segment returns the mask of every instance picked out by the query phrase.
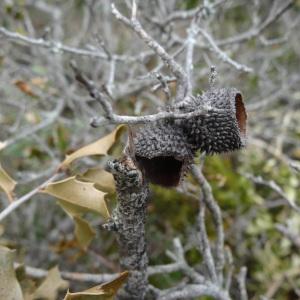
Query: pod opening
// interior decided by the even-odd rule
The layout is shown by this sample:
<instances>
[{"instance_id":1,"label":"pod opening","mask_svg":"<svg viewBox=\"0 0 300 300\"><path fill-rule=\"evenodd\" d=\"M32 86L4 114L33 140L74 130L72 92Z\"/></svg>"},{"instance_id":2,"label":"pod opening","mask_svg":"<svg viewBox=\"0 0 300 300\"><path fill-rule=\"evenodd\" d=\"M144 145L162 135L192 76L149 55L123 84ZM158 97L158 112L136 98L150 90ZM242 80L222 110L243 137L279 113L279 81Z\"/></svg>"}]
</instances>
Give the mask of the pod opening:
<instances>
[{"instance_id":1,"label":"pod opening","mask_svg":"<svg viewBox=\"0 0 300 300\"><path fill-rule=\"evenodd\" d=\"M139 156L135 156L140 169L144 172L146 178L152 183L158 184L167 187L177 186L179 183L181 177L183 162L171 156L160 156L150 159Z\"/></svg>"},{"instance_id":2,"label":"pod opening","mask_svg":"<svg viewBox=\"0 0 300 300\"><path fill-rule=\"evenodd\" d=\"M243 102L242 95L239 93L238 92L235 96L235 105L236 117L238 125L240 132L244 138L246 135L246 127L247 115L245 107Z\"/></svg>"}]
</instances>

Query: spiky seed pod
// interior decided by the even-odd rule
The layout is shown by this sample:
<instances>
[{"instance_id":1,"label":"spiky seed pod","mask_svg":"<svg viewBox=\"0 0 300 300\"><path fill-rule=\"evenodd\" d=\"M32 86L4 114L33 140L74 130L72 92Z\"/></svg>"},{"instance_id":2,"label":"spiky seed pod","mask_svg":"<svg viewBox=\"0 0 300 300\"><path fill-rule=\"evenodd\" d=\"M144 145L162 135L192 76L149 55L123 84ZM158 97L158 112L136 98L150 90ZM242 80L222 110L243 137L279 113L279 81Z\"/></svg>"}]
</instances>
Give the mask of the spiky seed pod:
<instances>
[{"instance_id":1,"label":"spiky seed pod","mask_svg":"<svg viewBox=\"0 0 300 300\"><path fill-rule=\"evenodd\" d=\"M241 148L245 145L246 137L246 126L247 114L243 102L241 93L233 88L227 89L223 88L210 90L198 97L194 103L198 106L202 106L204 105L212 108L212 111L206 115L189 119L181 123L180 127L182 127L187 138L189 144L194 145L195 149L209 154L227 152L237 150Z\"/></svg>"},{"instance_id":2,"label":"spiky seed pod","mask_svg":"<svg viewBox=\"0 0 300 300\"><path fill-rule=\"evenodd\" d=\"M187 170L188 165L192 162L194 154L192 146L188 144L187 139L180 127L174 126L173 122L164 121L160 121L150 125L147 125L140 130L134 139L135 151L135 157L139 166L144 173L146 178L151 182L165 186L176 186Z\"/></svg>"},{"instance_id":3,"label":"spiky seed pod","mask_svg":"<svg viewBox=\"0 0 300 300\"><path fill-rule=\"evenodd\" d=\"M208 154L227 152L239 149L245 145L246 135L246 124L247 116L240 91L239 93L235 88L223 89L212 89L206 92L192 101L186 102L183 107L174 106L171 110L185 112L191 112L203 106L212 108L207 114L188 119L164 120L142 127L132 141L135 149L134 154L139 167L143 172L146 178L151 182L166 186L176 186L184 175L192 161L196 151L199 150Z\"/></svg>"}]
</instances>

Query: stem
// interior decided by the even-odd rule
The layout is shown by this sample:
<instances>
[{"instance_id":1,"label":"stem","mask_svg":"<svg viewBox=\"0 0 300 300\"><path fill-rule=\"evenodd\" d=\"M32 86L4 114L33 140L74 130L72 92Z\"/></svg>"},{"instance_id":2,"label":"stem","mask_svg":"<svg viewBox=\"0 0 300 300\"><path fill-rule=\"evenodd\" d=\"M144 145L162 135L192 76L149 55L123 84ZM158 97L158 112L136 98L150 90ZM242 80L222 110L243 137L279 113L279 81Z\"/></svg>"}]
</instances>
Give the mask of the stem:
<instances>
[{"instance_id":1,"label":"stem","mask_svg":"<svg viewBox=\"0 0 300 300\"><path fill-rule=\"evenodd\" d=\"M148 185L142 177L142 173L137 169L133 161L130 157L125 157L120 160L107 162L107 170L113 174L116 182L118 205L113 214L112 218L104 227L108 230L115 230L120 251L120 262L122 269L130 271L130 275L127 282L118 295L118 300L143 300L146 294L148 286L147 270L148 264L148 258L146 250L145 230L145 226L147 202L149 191Z\"/></svg>"}]
</instances>

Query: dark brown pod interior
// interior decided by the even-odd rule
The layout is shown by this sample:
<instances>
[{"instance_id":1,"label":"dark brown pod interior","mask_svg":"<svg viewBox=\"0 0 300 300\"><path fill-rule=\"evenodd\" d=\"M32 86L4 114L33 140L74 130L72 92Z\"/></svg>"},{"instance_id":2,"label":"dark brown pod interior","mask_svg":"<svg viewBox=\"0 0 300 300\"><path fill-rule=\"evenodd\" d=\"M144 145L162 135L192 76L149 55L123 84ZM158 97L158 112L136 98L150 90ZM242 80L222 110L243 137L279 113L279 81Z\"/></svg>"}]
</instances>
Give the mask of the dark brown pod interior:
<instances>
[{"instance_id":1,"label":"dark brown pod interior","mask_svg":"<svg viewBox=\"0 0 300 300\"><path fill-rule=\"evenodd\" d=\"M157 184L167 187L177 186L179 183L183 166L183 162L171 156L160 156L149 159L144 157L136 156L136 159L140 168L141 168L144 173L146 178L151 182Z\"/></svg>"},{"instance_id":2,"label":"dark brown pod interior","mask_svg":"<svg viewBox=\"0 0 300 300\"><path fill-rule=\"evenodd\" d=\"M243 102L242 95L239 93L237 93L235 97L235 101L236 117L240 132L244 138L246 135L246 127L247 115L245 107Z\"/></svg>"}]
</instances>

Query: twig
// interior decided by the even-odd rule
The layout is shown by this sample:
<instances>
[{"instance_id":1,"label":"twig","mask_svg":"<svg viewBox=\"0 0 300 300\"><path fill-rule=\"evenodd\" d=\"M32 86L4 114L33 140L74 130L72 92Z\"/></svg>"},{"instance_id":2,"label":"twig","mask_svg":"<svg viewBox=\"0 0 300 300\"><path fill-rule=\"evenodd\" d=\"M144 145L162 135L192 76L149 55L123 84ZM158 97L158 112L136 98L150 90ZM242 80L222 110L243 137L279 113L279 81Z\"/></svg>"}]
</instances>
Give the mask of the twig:
<instances>
[{"instance_id":1,"label":"twig","mask_svg":"<svg viewBox=\"0 0 300 300\"><path fill-rule=\"evenodd\" d=\"M147 270L148 276L151 276L157 274L163 274L175 272L181 270L182 267L180 263L178 262L174 262L174 263L163 265L149 266Z\"/></svg>"},{"instance_id":2,"label":"twig","mask_svg":"<svg viewBox=\"0 0 300 300\"><path fill-rule=\"evenodd\" d=\"M204 5L202 5L190 10L188 10L176 11L167 16L166 15L166 19L162 21L158 20L155 20L156 23L160 24L160 26L165 26L173 22L178 21L183 21L195 18L198 15L202 12L206 10L208 8ZM213 3L212 2L211 9L214 9L229 0L221 0Z\"/></svg>"},{"instance_id":3,"label":"twig","mask_svg":"<svg viewBox=\"0 0 300 300\"><path fill-rule=\"evenodd\" d=\"M230 44L243 42L251 39L252 38L257 36L274 22L285 12L290 8L293 6L294 2L293 0L283 1L284 4L274 13L271 12L269 16L259 25L241 34L222 40L216 41L217 46L229 45Z\"/></svg>"},{"instance_id":4,"label":"twig","mask_svg":"<svg viewBox=\"0 0 300 300\"><path fill-rule=\"evenodd\" d=\"M197 116L203 116L213 111L220 112L224 112L225 110L213 108L209 106L202 107L192 112L187 113L165 112L166 111L155 114L143 116L126 116L116 115L113 111L112 106L106 95L98 90L95 86L94 82L88 79L85 75L80 72L75 63L76 62L71 61L71 66L74 70L77 81L84 85L84 86L93 98L100 104L104 111L104 116L101 118L94 118L91 123L93 127L98 127L106 123L115 124L144 124L153 122L164 119L180 119L189 118Z\"/></svg>"},{"instance_id":5,"label":"twig","mask_svg":"<svg viewBox=\"0 0 300 300\"><path fill-rule=\"evenodd\" d=\"M48 118L46 118L41 122L35 126L32 126L19 133L15 136L8 139L5 142L6 147L8 147L13 144L22 139L27 138L31 135L47 127L57 120L57 119L60 115L64 107L65 102L61 99L58 99L58 102L56 108L50 113L49 114Z\"/></svg>"},{"instance_id":6,"label":"twig","mask_svg":"<svg viewBox=\"0 0 300 300\"><path fill-rule=\"evenodd\" d=\"M60 271L62 277L68 280L86 282L96 283L100 283L112 280L118 274L96 274L86 273L72 272ZM163 265L156 265L147 267L147 272L148 276L159 274L173 273L182 269L182 266L179 262ZM40 279L46 277L49 271L42 269L29 266L25 266L25 271L27 275L31 277ZM23 265L21 264L15 263L15 269Z\"/></svg>"},{"instance_id":7,"label":"twig","mask_svg":"<svg viewBox=\"0 0 300 300\"><path fill-rule=\"evenodd\" d=\"M100 283L109 281L114 279L117 275L118 274L90 274L86 273L70 272L61 271L60 273L63 278L67 280L85 282ZM37 278L38 279L46 277L48 273L49 272L43 269L28 266L24 266L26 274L31 277L33 278ZM15 263L14 265L16 269L17 268L22 266L22 264L19 264Z\"/></svg>"},{"instance_id":8,"label":"twig","mask_svg":"<svg viewBox=\"0 0 300 300\"><path fill-rule=\"evenodd\" d=\"M160 300L173 300L190 299L203 296L210 296L214 298L214 299L223 300L231 300L231 299L227 292L223 290L212 284L206 283L205 285L197 284L188 284L179 290L173 291L164 290L158 298Z\"/></svg>"},{"instance_id":9,"label":"twig","mask_svg":"<svg viewBox=\"0 0 300 300\"><path fill-rule=\"evenodd\" d=\"M174 75L177 79L177 87L176 102L184 99L186 95L187 91L188 83L186 74L180 65L166 52L164 48L149 35L143 28L139 22L136 18L130 20L121 14L116 8L114 4L112 4L112 12L114 16L124 24L132 29L155 53L159 56Z\"/></svg>"},{"instance_id":10,"label":"twig","mask_svg":"<svg viewBox=\"0 0 300 300\"><path fill-rule=\"evenodd\" d=\"M220 49L214 39L203 29L199 27L198 26L198 30L201 34L204 37L211 47L211 48L217 55L222 61L231 65L237 69L237 70L249 73L253 72L253 69L248 67L248 66L241 64L230 58L224 51Z\"/></svg>"},{"instance_id":11,"label":"twig","mask_svg":"<svg viewBox=\"0 0 300 300\"><path fill-rule=\"evenodd\" d=\"M291 208L292 208L298 213L300 213L300 207L296 205L296 203L290 199L276 182L272 180L269 181L265 180L260 176L254 176L250 174L245 174L246 177L255 183L258 184L266 186L270 188L283 198Z\"/></svg>"},{"instance_id":12,"label":"twig","mask_svg":"<svg viewBox=\"0 0 300 300\"><path fill-rule=\"evenodd\" d=\"M237 281L239 289L240 295L240 300L248 300L248 297L246 287L245 285L246 281L247 268L246 267L242 267L237 277Z\"/></svg>"},{"instance_id":13,"label":"twig","mask_svg":"<svg viewBox=\"0 0 300 300\"><path fill-rule=\"evenodd\" d=\"M128 63L133 62L142 61L146 58L153 55L153 51L147 51L143 52L136 56L125 55L109 54L105 51L102 54L98 49L92 50L77 48L65 45L58 41L52 40L46 40L43 38L35 38L26 36L16 32L11 31L3 27L0 27L0 36L3 36L14 43L35 46L47 49L54 53L63 52L81 56L86 56L92 58L96 58L106 60L113 60L117 62Z\"/></svg>"},{"instance_id":14,"label":"twig","mask_svg":"<svg viewBox=\"0 0 300 300\"><path fill-rule=\"evenodd\" d=\"M197 34L197 28L195 20L193 20L190 26L187 31L188 33L187 39L186 41L187 45L186 58L186 68L188 87L188 93L190 94L192 93L193 81L193 70L194 66L193 59L193 55L195 43L196 42L195 38Z\"/></svg>"},{"instance_id":15,"label":"twig","mask_svg":"<svg viewBox=\"0 0 300 300\"><path fill-rule=\"evenodd\" d=\"M220 208L215 200L213 196L211 187L204 176L201 171L197 166L193 165L192 168L192 173L199 183L202 189L203 196L203 200L211 213L216 230L217 241L216 242L216 268L219 278L222 279L222 274L224 266L224 234L223 230L222 217Z\"/></svg>"},{"instance_id":16,"label":"twig","mask_svg":"<svg viewBox=\"0 0 300 300\"><path fill-rule=\"evenodd\" d=\"M202 283L206 282L206 279L202 275L197 272L191 267L190 267L186 261L183 248L179 238L176 238L173 240L174 252L168 251L165 253L180 266L178 270L180 270L186 275L193 280L194 283Z\"/></svg>"},{"instance_id":17,"label":"twig","mask_svg":"<svg viewBox=\"0 0 300 300\"><path fill-rule=\"evenodd\" d=\"M300 249L300 237L297 233L293 232L288 228L285 226L281 224L276 224L276 229L280 232L287 238L291 241L293 245Z\"/></svg>"},{"instance_id":18,"label":"twig","mask_svg":"<svg viewBox=\"0 0 300 300\"><path fill-rule=\"evenodd\" d=\"M200 245L200 249L203 256L203 260L205 265L206 265L211 281L216 282L218 281L216 271L215 263L208 238L205 223L205 205L203 201L200 196L200 198L199 205L200 203L199 211L197 219L197 223L199 231Z\"/></svg>"},{"instance_id":19,"label":"twig","mask_svg":"<svg viewBox=\"0 0 300 300\"><path fill-rule=\"evenodd\" d=\"M31 197L38 193L40 190L48 184L57 179L57 178L61 175L56 173L53 175L47 180L20 198L14 201L0 213L0 222L4 220L8 215L20 206L26 202L31 199Z\"/></svg>"}]
</instances>

